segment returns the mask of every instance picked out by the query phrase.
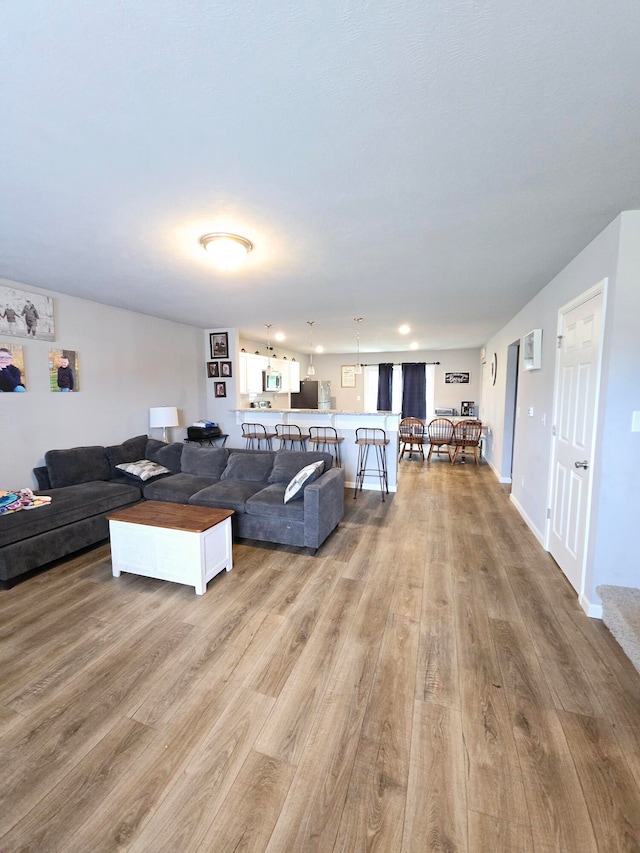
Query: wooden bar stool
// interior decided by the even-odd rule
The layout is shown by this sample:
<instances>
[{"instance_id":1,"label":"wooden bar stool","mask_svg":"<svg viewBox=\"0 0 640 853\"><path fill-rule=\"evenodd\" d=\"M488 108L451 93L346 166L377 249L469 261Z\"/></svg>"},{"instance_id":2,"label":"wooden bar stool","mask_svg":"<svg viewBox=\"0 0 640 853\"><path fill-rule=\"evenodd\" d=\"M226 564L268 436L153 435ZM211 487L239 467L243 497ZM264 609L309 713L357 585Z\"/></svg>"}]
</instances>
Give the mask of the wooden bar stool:
<instances>
[{"instance_id":1,"label":"wooden bar stool","mask_svg":"<svg viewBox=\"0 0 640 853\"><path fill-rule=\"evenodd\" d=\"M309 443L317 450L330 453L334 456L337 468L342 467L341 460L340 446L345 437L338 436L336 429L332 427L317 427L311 426L309 429Z\"/></svg>"},{"instance_id":2,"label":"wooden bar stool","mask_svg":"<svg viewBox=\"0 0 640 853\"><path fill-rule=\"evenodd\" d=\"M293 425L277 424L275 428L276 430L276 439L281 442L280 449L287 449L287 443L290 450L299 450L306 451L306 446L307 436L302 434L299 426Z\"/></svg>"},{"instance_id":3,"label":"wooden bar stool","mask_svg":"<svg viewBox=\"0 0 640 853\"><path fill-rule=\"evenodd\" d=\"M354 492L354 500L357 496L358 489L362 490L364 479L367 473L375 474L379 477L382 501L385 500L385 492L389 494L388 483L388 477L386 461L386 448L390 441L386 436L385 430L378 428L357 428L355 443L358 447L358 457L356 481ZM367 469L368 454L371 447L375 448L377 468Z\"/></svg>"},{"instance_id":4,"label":"wooden bar stool","mask_svg":"<svg viewBox=\"0 0 640 853\"><path fill-rule=\"evenodd\" d=\"M245 423L241 425L242 427L242 433L247 443L246 444L247 449L267 449L272 450L272 440L276 435L276 433L268 433L262 424L250 423ZM264 448L262 444L264 441Z\"/></svg>"}]
</instances>

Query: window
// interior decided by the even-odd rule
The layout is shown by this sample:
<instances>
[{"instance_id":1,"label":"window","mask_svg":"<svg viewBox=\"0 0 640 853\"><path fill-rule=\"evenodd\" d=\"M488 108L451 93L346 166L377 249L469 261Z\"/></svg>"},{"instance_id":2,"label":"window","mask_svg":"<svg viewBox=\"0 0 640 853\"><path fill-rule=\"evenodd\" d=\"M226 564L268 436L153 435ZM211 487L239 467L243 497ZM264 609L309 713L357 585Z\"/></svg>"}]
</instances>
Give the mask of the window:
<instances>
[{"instance_id":1,"label":"window","mask_svg":"<svg viewBox=\"0 0 640 853\"><path fill-rule=\"evenodd\" d=\"M364 372L364 412L375 412L377 408L378 380L378 365L368 365L363 368ZM434 417L435 399L435 365L426 364L425 368L426 390L426 421L428 422ZM402 364L394 364L392 380L392 411L401 413L402 401Z\"/></svg>"}]
</instances>

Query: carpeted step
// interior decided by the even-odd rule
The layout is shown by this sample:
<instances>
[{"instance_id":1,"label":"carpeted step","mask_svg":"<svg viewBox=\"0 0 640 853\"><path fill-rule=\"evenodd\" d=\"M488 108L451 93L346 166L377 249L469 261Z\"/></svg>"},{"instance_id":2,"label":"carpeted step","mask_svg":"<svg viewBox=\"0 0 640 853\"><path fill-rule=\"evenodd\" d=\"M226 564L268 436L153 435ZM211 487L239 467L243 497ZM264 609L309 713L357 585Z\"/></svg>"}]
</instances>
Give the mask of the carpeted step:
<instances>
[{"instance_id":1,"label":"carpeted step","mask_svg":"<svg viewBox=\"0 0 640 853\"><path fill-rule=\"evenodd\" d=\"M597 586L598 594L602 600L603 608L603 621L632 662L636 669L640 672L640 589L606 585Z\"/></svg>"}]
</instances>

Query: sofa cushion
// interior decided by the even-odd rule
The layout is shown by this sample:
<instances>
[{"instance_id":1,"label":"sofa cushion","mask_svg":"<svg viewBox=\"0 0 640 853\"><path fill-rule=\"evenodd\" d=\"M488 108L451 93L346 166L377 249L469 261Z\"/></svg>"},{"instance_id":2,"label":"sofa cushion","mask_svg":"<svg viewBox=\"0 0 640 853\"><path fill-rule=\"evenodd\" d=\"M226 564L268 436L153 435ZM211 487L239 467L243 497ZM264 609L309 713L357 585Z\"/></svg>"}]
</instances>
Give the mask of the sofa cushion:
<instances>
[{"instance_id":1,"label":"sofa cushion","mask_svg":"<svg viewBox=\"0 0 640 853\"><path fill-rule=\"evenodd\" d=\"M95 515L101 515L140 500L141 493L139 488L115 482L93 481L55 489L45 490L39 493L51 496L52 500L50 504L24 512L19 512L0 516L0 547L62 527Z\"/></svg>"},{"instance_id":2,"label":"sofa cushion","mask_svg":"<svg viewBox=\"0 0 640 853\"><path fill-rule=\"evenodd\" d=\"M241 514L245 512L246 501L251 497L265 488L265 483L246 480L235 480L227 479L205 488L191 496L188 502L192 504L220 508L233 509L236 513Z\"/></svg>"},{"instance_id":3,"label":"sofa cushion","mask_svg":"<svg viewBox=\"0 0 640 853\"><path fill-rule=\"evenodd\" d=\"M223 448L205 447L201 447L190 444L184 446L181 459L181 469L182 473L206 476L212 477L219 481L226 466L228 458L229 451Z\"/></svg>"},{"instance_id":4,"label":"sofa cushion","mask_svg":"<svg viewBox=\"0 0 640 853\"><path fill-rule=\"evenodd\" d=\"M143 457L166 467L173 473L177 474L181 472L181 457L184 445L178 442L168 444L154 439L148 439L146 445L144 454L139 458Z\"/></svg>"},{"instance_id":5,"label":"sofa cushion","mask_svg":"<svg viewBox=\"0 0 640 853\"><path fill-rule=\"evenodd\" d=\"M109 463L112 476L117 476L116 468L119 464L134 462L145 457L146 444L148 439L146 435L140 435L127 440L118 445L114 445L105 447L105 453Z\"/></svg>"},{"instance_id":6,"label":"sofa cushion","mask_svg":"<svg viewBox=\"0 0 640 853\"><path fill-rule=\"evenodd\" d=\"M217 480L211 477L180 473L159 478L142 486L145 499L187 504L191 496L206 487L214 484Z\"/></svg>"},{"instance_id":7,"label":"sofa cushion","mask_svg":"<svg viewBox=\"0 0 640 853\"><path fill-rule=\"evenodd\" d=\"M147 481L162 474L170 474L169 469L157 463L144 459L133 462L123 463L116 466L117 469L142 481Z\"/></svg>"},{"instance_id":8,"label":"sofa cushion","mask_svg":"<svg viewBox=\"0 0 640 853\"><path fill-rule=\"evenodd\" d=\"M45 453L45 460L52 488L59 488L88 482L109 480L111 476L110 466L103 446L87 446L57 450L50 450Z\"/></svg>"},{"instance_id":9,"label":"sofa cushion","mask_svg":"<svg viewBox=\"0 0 640 853\"><path fill-rule=\"evenodd\" d=\"M264 488L246 501L246 514L252 515L286 519L304 520L304 501L292 501L286 504L284 502L284 495L287 485L283 483L275 483Z\"/></svg>"},{"instance_id":10,"label":"sofa cushion","mask_svg":"<svg viewBox=\"0 0 640 853\"><path fill-rule=\"evenodd\" d=\"M239 452L231 451L226 466L220 478L222 480L230 479L255 482L259 481L266 482L272 468L275 454L271 452Z\"/></svg>"},{"instance_id":11,"label":"sofa cushion","mask_svg":"<svg viewBox=\"0 0 640 853\"><path fill-rule=\"evenodd\" d=\"M275 455L273 468L269 476L269 483L277 483L279 482L288 483L299 471L310 463L322 460L325 464L325 470L329 470L333 463L332 455L324 452L282 450L278 450Z\"/></svg>"},{"instance_id":12,"label":"sofa cushion","mask_svg":"<svg viewBox=\"0 0 640 853\"><path fill-rule=\"evenodd\" d=\"M317 479L322 473L325 463L321 460L313 463L306 466L298 472L286 486L283 498L283 502L286 504L293 501L302 499L304 490L306 486Z\"/></svg>"}]
</instances>

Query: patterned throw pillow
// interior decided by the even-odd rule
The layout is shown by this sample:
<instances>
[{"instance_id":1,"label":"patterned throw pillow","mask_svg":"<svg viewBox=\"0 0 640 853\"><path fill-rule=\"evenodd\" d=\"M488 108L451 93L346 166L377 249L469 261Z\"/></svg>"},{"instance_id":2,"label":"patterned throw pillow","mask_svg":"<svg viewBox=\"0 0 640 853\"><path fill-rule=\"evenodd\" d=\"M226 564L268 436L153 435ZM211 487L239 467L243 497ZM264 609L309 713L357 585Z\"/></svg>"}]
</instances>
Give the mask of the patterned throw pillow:
<instances>
[{"instance_id":1,"label":"patterned throw pillow","mask_svg":"<svg viewBox=\"0 0 640 853\"><path fill-rule=\"evenodd\" d=\"M116 468L141 480L145 481L160 474L171 473L169 469L159 464L145 459L134 462L118 464Z\"/></svg>"},{"instance_id":2,"label":"patterned throw pillow","mask_svg":"<svg viewBox=\"0 0 640 853\"><path fill-rule=\"evenodd\" d=\"M324 465L324 461L317 461L303 468L291 479L286 488L284 496L284 504L295 499L301 498L303 495L304 488L319 477L323 471Z\"/></svg>"}]
</instances>

